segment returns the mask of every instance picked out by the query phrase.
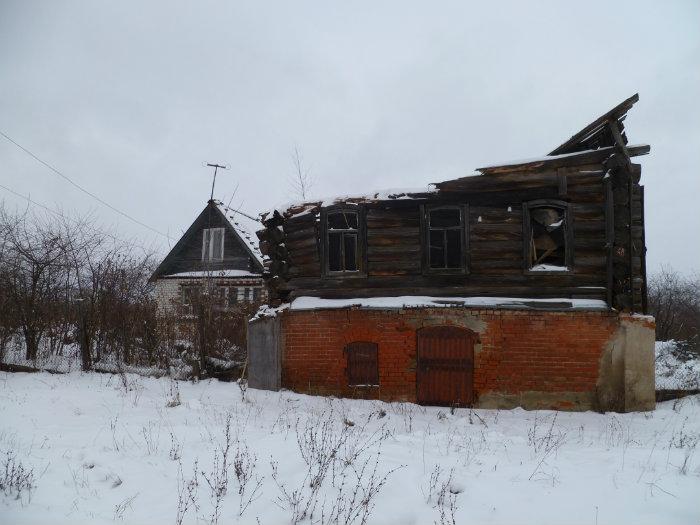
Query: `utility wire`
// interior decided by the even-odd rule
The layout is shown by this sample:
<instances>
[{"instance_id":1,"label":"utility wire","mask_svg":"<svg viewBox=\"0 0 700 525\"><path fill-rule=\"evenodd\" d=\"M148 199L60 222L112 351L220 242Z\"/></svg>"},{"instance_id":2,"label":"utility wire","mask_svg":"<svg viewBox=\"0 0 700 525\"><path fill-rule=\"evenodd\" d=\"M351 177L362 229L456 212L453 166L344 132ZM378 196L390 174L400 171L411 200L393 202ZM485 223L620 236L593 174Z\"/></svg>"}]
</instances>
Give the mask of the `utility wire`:
<instances>
[{"instance_id":1,"label":"utility wire","mask_svg":"<svg viewBox=\"0 0 700 525\"><path fill-rule=\"evenodd\" d=\"M2 131L0 129L0 135L33 158L64 179L72 185L93 198L105 206L116 212L135 223L173 241L175 240L168 235L150 226L120 210L105 201L98 196L83 187L64 174L47 162L43 160L26 148L18 143Z\"/></svg>"},{"instance_id":2,"label":"utility wire","mask_svg":"<svg viewBox=\"0 0 700 525\"><path fill-rule=\"evenodd\" d=\"M63 219L72 221L76 224L82 226L86 226L86 225L71 217L68 217L57 211L47 206L33 200L29 197L21 194L1 184L0 187L1 188L25 200L31 204L39 207ZM133 245L141 249L147 253L151 251L138 243L127 241L95 227L87 226L97 233L99 233L111 238L116 241L129 245Z\"/></svg>"}]
</instances>

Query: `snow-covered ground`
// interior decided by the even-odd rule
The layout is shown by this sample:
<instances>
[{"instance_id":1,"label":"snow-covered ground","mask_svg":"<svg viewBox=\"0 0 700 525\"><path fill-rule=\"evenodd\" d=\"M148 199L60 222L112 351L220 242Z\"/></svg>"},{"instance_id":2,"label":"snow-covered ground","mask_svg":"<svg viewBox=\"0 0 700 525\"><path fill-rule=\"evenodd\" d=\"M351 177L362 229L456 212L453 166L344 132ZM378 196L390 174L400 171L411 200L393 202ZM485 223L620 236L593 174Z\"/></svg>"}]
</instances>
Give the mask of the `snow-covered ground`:
<instances>
[{"instance_id":1,"label":"snow-covered ground","mask_svg":"<svg viewBox=\"0 0 700 525\"><path fill-rule=\"evenodd\" d=\"M33 490L19 492L5 485L0 492L0 523L16 524L147 523L208 523L216 517L216 499L209 486L221 489L228 478L227 491L219 490L218 523L286 524L313 510L303 523L360 523L367 510L367 523L388 524L472 523L517 524L651 524L698 523L700 519L700 395L659 404L655 412L623 414L574 413L514 410L507 411L427 408L410 404L312 397L286 392L248 391L244 399L237 384L208 381L193 383L143 377L73 372L65 375L0 373L0 487L4 482L6 464L33 470Z\"/></svg>"}]
</instances>

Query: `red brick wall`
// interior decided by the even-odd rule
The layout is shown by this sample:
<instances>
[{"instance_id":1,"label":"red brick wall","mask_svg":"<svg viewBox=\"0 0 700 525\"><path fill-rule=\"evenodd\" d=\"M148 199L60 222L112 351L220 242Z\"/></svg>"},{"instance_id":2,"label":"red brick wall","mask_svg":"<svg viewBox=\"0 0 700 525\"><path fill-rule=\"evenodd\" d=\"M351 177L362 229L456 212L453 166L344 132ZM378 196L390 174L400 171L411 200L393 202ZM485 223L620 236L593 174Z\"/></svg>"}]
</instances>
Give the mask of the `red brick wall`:
<instances>
[{"instance_id":1,"label":"red brick wall","mask_svg":"<svg viewBox=\"0 0 700 525\"><path fill-rule=\"evenodd\" d=\"M416 330L424 326L453 325L469 328L479 334L475 351L474 387L476 396L488 393L517 394L525 392L595 392L601 353L618 325L616 313L591 311L569 312L551 312L515 310L480 310L464 308L424 308L420 309L392 310L343 309L306 311L285 311L283 318L282 386L296 391L332 394L347 397L359 396L416 401ZM346 380L344 347L352 341L370 341L378 344L380 387L360 390L349 387Z\"/></svg>"}]
</instances>

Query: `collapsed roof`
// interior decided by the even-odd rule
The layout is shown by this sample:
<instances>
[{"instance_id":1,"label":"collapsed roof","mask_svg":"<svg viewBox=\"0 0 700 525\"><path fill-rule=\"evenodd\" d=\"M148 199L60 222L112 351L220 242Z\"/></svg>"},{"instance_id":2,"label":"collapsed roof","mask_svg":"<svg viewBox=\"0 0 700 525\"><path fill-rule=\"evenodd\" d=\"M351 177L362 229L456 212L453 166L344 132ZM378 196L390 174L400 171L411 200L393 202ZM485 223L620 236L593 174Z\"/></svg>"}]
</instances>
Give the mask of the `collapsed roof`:
<instances>
[{"instance_id":1,"label":"collapsed roof","mask_svg":"<svg viewBox=\"0 0 700 525\"><path fill-rule=\"evenodd\" d=\"M623 144L628 144L623 123L628 112L639 99L639 94L634 94L586 126L561 145L543 157L507 162L478 168L476 173L456 179L434 183L425 188L388 190L360 195L344 196L308 201L287 203L260 215L263 222L277 216L287 218L308 213L315 209L341 203L348 204L406 199L424 199L437 192L470 190L478 191L481 182L479 178L485 175L494 176L513 173L523 173L550 168L555 169L559 167L602 163L617 151L615 134L619 131ZM626 146L626 153L631 157L648 154L651 148L648 144ZM494 190L493 180L489 180L486 184ZM619 127L610 125L615 122ZM509 183L504 179L504 186Z\"/></svg>"}]
</instances>

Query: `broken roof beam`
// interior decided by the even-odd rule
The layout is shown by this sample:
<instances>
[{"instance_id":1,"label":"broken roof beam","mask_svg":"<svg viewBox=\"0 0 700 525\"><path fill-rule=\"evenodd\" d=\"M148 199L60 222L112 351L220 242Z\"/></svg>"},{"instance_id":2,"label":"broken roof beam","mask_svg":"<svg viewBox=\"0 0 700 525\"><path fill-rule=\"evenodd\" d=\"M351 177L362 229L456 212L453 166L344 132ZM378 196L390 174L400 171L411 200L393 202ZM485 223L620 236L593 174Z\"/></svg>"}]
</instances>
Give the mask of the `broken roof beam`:
<instances>
[{"instance_id":1,"label":"broken roof beam","mask_svg":"<svg viewBox=\"0 0 700 525\"><path fill-rule=\"evenodd\" d=\"M581 130L564 143L553 150L549 155L557 155L574 152L582 148L589 149L585 144L599 134L604 133L608 129L606 125L609 121L614 121L621 122L627 113L639 99L639 95L635 94L616 106L605 114L595 120ZM614 145L612 143L605 145Z\"/></svg>"},{"instance_id":2,"label":"broken roof beam","mask_svg":"<svg viewBox=\"0 0 700 525\"><path fill-rule=\"evenodd\" d=\"M556 168L560 167L602 163L606 159L615 152L615 145L602 148L559 155L557 156L548 156L539 158L520 161L514 161L506 164L477 168L483 174L493 174L517 172L529 172L549 168ZM647 154L650 150L650 145L634 145L625 147L630 157L638 156ZM441 186L453 181L446 181L436 185L442 190ZM464 178L455 180L464 180Z\"/></svg>"}]
</instances>

